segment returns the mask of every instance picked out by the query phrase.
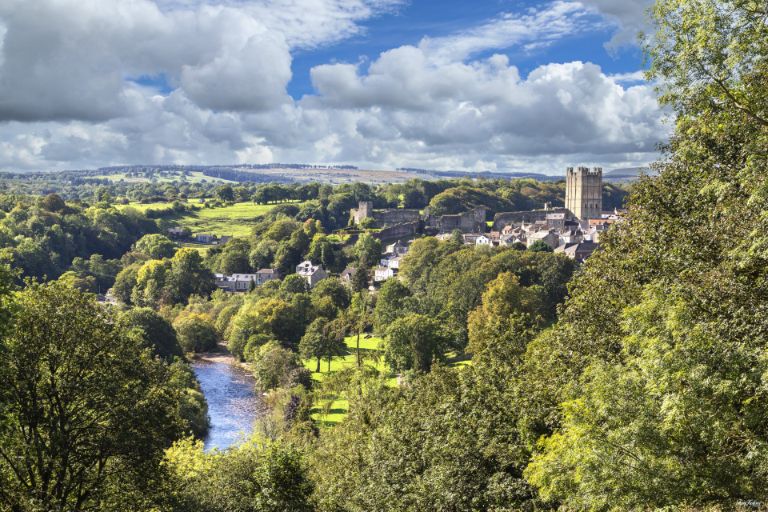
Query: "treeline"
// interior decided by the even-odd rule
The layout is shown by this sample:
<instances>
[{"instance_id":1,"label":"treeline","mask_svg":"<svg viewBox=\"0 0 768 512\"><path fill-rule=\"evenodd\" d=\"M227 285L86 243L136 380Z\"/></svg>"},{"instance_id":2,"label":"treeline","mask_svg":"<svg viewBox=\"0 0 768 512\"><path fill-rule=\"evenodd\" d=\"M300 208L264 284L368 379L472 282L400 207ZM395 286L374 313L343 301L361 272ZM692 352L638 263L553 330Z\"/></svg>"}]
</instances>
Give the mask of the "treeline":
<instances>
[{"instance_id":1,"label":"treeline","mask_svg":"<svg viewBox=\"0 0 768 512\"><path fill-rule=\"evenodd\" d=\"M0 175L0 192L10 195L44 195L55 193L66 199L123 204L130 202L148 203L157 202L220 200L226 202L252 201L261 204L312 200L327 201L332 196L355 186L366 186L377 208L423 208L431 206L435 214L454 213L481 206L493 211L514 211L543 208L546 202L553 206L563 206L565 191L564 180L540 182L529 178L517 179L459 178L430 181L415 179L403 183L372 186L360 184L334 186L316 183L281 183L274 181L255 180L249 172L230 169L215 170L211 176L238 182L229 184L215 180L190 180L188 168L164 171L149 169L129 172L129 180L115 181L81 172L17 174L7 173ZM608 210L622 207L628 190L613 184L604 184L604 207ZM147 177L148 182L131 182L130 178ZM356 191L355 196L366 195Z\"/></svg>"},{"instance_id":2,"label":"treeline","mask_svg":"<svg viewBox=\"0 0 768 512\"><path fill-rule=\"evenodd\" d=\"M114 277L119 266L115 261L121 257L142 234L158 230L155 222L135 211L121 212L104 204L91 206L74 202L67 203L54 193L42 198L23 196L0 196L0 260L20 270L25 277L54 279L73 267L77 270L86 271L103 284L108 286Z\"/></svg>"}]
</instances>

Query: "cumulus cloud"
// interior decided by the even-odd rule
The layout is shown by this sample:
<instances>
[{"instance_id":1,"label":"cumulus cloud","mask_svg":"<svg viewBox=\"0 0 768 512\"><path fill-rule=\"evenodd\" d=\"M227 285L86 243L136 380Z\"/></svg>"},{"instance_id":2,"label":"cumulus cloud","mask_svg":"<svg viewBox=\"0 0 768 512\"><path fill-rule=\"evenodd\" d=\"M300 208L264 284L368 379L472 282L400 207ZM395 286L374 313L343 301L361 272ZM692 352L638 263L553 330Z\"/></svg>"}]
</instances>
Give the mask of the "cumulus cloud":
<instances>
[{"instance_id":1,"label":"cumulus cloud","mask_svg":"<svg viewBox=\"0 0 768 512\"><path fill-rule=\"evenodd\" d=\"M632 165L649 161L667 131L651 88L635 74L609 76L597 65L586 62L553 63L537 67L524 76L506 55L488 53L513 47L528 50L607 22L631 28L634 9L596 0L581 3L558 0L538 8L503 14L478 26L385 51L366 66L345 63L323 64L310 70L315 92L295 101L287 94L293 52L330 44L362 32L364 19L400 8L404 0L112 0L6 0L0 3L0 168L74 168L129 163L340 162L376 167L519 169L555 172L568 163ZM596 17L599 8L606 18Z\"/></svg>"},{"instance_id":2,"label":"cumulus cloud","mask_svg":"<svg viewBox=\"0 0 768 512\"><path fill-rule=\"evenodd\" d=\"M584 4L595 8L610 20L614 22L618 28L606 46L613 50L626 46L638 44L640 33L647 33L650 28L649 11L655 0L583 0Z\"/></svg>"}]
</instances>

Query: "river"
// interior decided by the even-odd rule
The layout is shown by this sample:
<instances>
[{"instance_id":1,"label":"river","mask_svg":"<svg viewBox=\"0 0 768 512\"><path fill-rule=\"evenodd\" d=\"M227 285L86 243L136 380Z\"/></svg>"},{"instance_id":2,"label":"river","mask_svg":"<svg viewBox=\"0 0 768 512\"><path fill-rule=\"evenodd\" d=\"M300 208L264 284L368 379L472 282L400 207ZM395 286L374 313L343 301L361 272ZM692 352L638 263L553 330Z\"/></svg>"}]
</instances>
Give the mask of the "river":
<instances>
[{"instance_id":1,"label":"river","mask_svg":"<svg viewBox=\"0 0 768 512\"><path fill-rule=\"evenodd\" d=\"M207 401L210 420L210 429L205 441L205 449L225 449L239 442L251 433L254 421L262 410L261 401L255 392L253 376L236 364L230 356L220 356L216 355L199 358L192 361L192 366Z\"/></svg>"}]
</instances>

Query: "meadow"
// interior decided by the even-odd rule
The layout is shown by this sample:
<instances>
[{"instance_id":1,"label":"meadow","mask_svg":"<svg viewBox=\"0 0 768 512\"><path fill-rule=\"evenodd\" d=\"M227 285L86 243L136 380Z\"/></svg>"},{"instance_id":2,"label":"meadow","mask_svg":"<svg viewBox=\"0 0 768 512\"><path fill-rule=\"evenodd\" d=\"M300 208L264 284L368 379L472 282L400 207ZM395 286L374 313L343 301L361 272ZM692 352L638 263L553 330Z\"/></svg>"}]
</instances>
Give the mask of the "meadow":
<instances>
[{"instance_id":1,"label":"meadow","mask_svg":"<svg viewBox=\"0 0 768 512\"><path fill-rule=\"evenodd\" d=\"M269 212L275 205L270 204L266 205L244 202L221 207L209 208L202 208L193 212L186 212L173 218L181 227L187 227L194 233L211 233L220 236L248 236L259 218Z\"/></svg>"},{"instance_id":2,"label":"meadow","mask_svg":"<svg viewBox=\"0 0 768 512\"><path fill-rule=\"evenodd\" d=\"M188 227L193 234L202 233L216 234L218 236L249 236L253 226L257 222L259 217L264 215L274 208L275 204L257 204L250 202L242 202L219 207L205 207L200 205L198 210L182 213L167 218L174 221L181 227ZM118 206L118 209L133 208L142 212L149 210L163 210L172 208L172 202L164 202L142 203L132 202L127 204Z\"/></svg>"}]
</instances>

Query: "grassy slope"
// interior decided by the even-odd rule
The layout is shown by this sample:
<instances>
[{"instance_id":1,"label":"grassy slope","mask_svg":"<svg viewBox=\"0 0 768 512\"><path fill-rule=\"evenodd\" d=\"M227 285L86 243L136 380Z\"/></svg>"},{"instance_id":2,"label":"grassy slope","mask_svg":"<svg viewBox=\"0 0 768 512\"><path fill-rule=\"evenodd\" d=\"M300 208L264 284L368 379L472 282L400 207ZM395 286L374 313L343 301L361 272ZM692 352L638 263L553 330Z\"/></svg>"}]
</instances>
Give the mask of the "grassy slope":
<instances>
[{"instance_id":1,"label":"grassy slope","mask_svg":"<svg viewBox=\"0 0 768 512\"><path fill-rule=\"evenodd\" d=\"M304 362L306 368L313 372L312 379L321 383L327 376L346 368L355 367L357 363L356 336L348 336L345 340L348 350L348 354L332 358L329 373L327 360L321 361L321 372L315 372L316 366L316 360L308 360ZM341 396L335 396L328 400L319 401L312 411L312 418L323 426L330 426L343 420L348 411L349 405L348 401ZM383 359L383 353L380 349L381 338L375 337L366 338L361 335L360 344L361 354L364 364L377 370L383 374L389 375L388 384L393 386L397 385L396 377L391 374Z\"/></svg>"},{"instance_id":2,"label":"grassy slope","mask_svg":"<svg viewBox=\"0 0 768 512\"><path fill-rule=\"evenodd\" d=\"M175 219L181 227L187 227L194 233L211 233L221 236L225 235L234 236L246 236L250 234L253 226L256 222L257 218L269 212L275 205L262 205L246 202L218 208L202 208L194 212L189 212Z\"/></svg>"},{"instance_id":3,"label":"grassy slope","mask_svg":"<svg viewBox=\"0 0 768 512\"><path fill-rule=\"evenodd\" d=\"M269 212L275 205L271 204L265 205L255 204L248 201L227 206L215 208L201 208L193 212L187 212L172 218L181 226L187 227L194 233L211 233L220 236L249 236L257 218ZM132 203L116 206L120 209L131 207L143 212L149 209L160 210L171 208L172 202L158 202L154 203ZM197 205L196 201L190 204Z\"/></svg>"}]
</instances>

